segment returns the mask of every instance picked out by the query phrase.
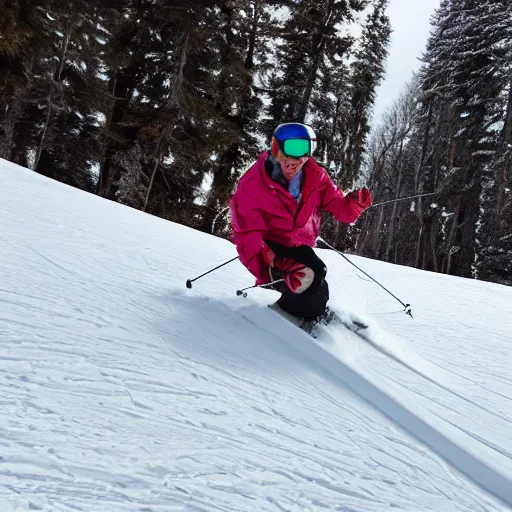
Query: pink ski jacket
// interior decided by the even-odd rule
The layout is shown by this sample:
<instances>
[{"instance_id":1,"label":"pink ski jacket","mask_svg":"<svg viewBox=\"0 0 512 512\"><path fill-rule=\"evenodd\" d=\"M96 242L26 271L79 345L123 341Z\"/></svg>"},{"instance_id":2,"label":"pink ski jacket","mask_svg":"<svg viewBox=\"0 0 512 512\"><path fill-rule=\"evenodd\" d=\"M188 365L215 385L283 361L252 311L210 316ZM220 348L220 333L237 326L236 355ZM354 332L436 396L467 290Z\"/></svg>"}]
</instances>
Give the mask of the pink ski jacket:
<instances>
[{"instance_id":1,"label":"pink ski jacket","mask_svg":"<svg viewBox=\"0 0 512 512\"><path fill-rule=\"evenodd\" d=\"M243 175L231 200L232 228L232 236L242 263L257 279L256 284L264 284L269 282L268 270L261 254L263 240L271 240L288 247L306 245L313 247L319 234L321 226L320 211L328 211L340 222L353 223L365 209L349 196L344 196L343 192L334 185L326 171L310 157L303 168L303 179L301 199L298 203L290 193L268 175L264 165L269 153L264 151L253 166Z\"/></svg>"}]
</instances>

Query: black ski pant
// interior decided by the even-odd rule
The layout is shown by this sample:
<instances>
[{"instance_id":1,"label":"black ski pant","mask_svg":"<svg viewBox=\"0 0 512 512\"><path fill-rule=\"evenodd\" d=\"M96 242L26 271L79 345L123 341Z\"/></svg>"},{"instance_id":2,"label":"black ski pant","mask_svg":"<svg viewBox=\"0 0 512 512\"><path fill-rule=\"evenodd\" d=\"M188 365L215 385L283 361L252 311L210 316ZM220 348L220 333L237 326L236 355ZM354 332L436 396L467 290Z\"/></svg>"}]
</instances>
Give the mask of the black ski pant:
<instances>
[{"instance_id":1,"label":"black ski pant","mask_svg":"<svg viewBox=\"0 0 512 512\"><path fill-rule=\"evenodd\" d=\"M285 286L280 287L279 291L283 294L278 301L279 306L288 313L307 320L312 320L324 313L329 299L329 291L327 282L325 279L327 269L323 261L317 256L312 247L304 245L296 247L286 247L273 241L266 240L267 245L272 249L278 258L282 257L291 259L308 267L314 271L314 280L310 287L301 293L294 293Z\"/></svg>"}]
</instances>

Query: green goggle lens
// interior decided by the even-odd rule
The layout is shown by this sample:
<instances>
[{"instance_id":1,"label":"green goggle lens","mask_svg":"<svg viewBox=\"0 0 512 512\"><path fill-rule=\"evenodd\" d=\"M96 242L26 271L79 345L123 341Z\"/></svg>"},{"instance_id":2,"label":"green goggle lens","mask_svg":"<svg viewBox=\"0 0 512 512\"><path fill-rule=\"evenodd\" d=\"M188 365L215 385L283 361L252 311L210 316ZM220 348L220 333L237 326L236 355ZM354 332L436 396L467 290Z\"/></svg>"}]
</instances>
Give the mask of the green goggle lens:
<instances>
[{"instance_id":1,"label":"green goggle lens","mask_svg":"<svg viewBox=\"0 0 512 512\"><path fill-rule=\"evenodd\" d=\"M287 139L282 143L282 147L283 153L287 156L295 158L299 158L305 156L311 156L311 144L309 140L303 139Z\"/></svg>"}]
</instances>

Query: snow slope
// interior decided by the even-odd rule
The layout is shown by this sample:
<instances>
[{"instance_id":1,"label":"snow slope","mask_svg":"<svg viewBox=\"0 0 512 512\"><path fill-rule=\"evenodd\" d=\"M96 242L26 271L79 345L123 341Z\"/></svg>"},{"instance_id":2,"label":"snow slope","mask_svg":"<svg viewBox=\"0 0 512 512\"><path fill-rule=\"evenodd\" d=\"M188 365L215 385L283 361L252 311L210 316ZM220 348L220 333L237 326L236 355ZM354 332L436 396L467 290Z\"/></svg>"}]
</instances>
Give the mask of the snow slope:
<instances>
[{"instance_id":1,"label":"snow slope","mask_svg":"<svg viewBox=\"0 0 512 512\"><path fill-rule=\"evenodd\" d=\"M320 252L328 265L333 306L362 314L371 321L370 343L339 327L326 330L316 342L265 307L277 295L257 289L245 299L235 296L236 289L252 284L252 278L237 260L196 282L192 290L185 289L185 281L236 255L230 243L139 212L57 183L2 160L0 171L0 511L263 511L506 511L512 507L512 288L434 274L355 257L351 258L413 308L414 320L401 313L401 305L330 250Z\"/></svg>"}]
</instances>

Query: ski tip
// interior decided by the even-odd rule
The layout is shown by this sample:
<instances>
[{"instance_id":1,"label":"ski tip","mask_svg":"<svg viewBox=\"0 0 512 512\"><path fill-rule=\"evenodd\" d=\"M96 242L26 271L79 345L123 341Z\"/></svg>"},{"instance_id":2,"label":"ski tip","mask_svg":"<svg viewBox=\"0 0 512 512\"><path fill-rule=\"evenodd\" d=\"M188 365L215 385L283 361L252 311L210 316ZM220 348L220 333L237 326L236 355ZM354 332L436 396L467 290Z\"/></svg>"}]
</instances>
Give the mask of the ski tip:
<instances>
[{"instance_id":1,"label":"ski tip","mask_svg":"<svg viewBox=\"0 0 512 512\"><path fill-rule=\"evenodd\" d=\"M359 320L352 320L353 325L357 328L363 330L365 330L369 328L369 324L363 321Z\"/></svg>"}]
</instances>

